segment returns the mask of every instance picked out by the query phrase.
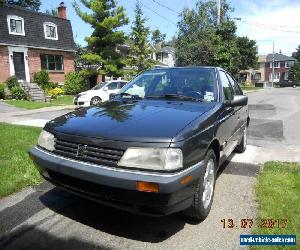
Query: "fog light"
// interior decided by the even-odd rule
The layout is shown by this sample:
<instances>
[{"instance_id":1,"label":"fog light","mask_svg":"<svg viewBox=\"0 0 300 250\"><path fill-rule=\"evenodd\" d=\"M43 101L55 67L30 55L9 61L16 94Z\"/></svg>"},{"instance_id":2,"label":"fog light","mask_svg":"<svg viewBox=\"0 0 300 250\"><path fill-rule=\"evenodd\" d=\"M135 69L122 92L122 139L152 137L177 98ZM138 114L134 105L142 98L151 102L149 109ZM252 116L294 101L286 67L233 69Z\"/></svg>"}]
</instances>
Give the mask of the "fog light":
<instances>
[{"instance_id":1,"label":"fog light","mask_svg":"<svg viewBox=\"0 0 300 250\"><path fill-rule=\"evenodd\" d=\"M136 187L138 191L145 192L159 192L159 185L157 183L153 183L147 182L137 181L136 183Z\"/></svg>"}]
</instances>

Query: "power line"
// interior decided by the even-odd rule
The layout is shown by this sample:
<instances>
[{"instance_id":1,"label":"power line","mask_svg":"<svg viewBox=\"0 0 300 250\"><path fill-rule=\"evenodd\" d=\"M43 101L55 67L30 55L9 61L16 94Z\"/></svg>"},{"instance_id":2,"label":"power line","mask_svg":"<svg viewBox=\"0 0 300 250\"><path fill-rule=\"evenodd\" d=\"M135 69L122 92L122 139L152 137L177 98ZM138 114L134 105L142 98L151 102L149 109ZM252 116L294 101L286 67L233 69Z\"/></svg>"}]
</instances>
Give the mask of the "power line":
<instances>
[{"instance_id":1,"label":"power line","mask_svg":"<svg viewBox=\"0 0 300 250\"><path fill-rule=\"evenodd\" d=\"M300 31L292 30L290 30L278 28L276 26L272 25L265 24L259 23L248 21L243 20L240 18L233 18L236 20L246 24L262 28L276 31L291 33L300 33ZM283 27L288 27L289 26L285 26ZM279 25L278 27L280 27ZM282 27L284 26L280 26Z\"/></svg>"},{"instance_id":2,"label":"power line","mask_svg":"<svg viewBox=\"0 0 300 250\"><path fill-rule=\"evenodd\" d=\"M160 17L165 20L169 22L169 23L173 23L172 24L177 26L177 24L169 19L161 15L147 6L143 3L141 4L146 8Z\"/></svg>"},{"instance_id":3,"label":"power line","mask_svg":"<svg viewBox=\"0 0 300 250\"><path fill-rule=\"evenodd\" d=\"M181 13L173 9L168 6L163 4L156 0L151 0L158 5L167 9L179 15L181 14Z\"/></svg>"}]
</instances>

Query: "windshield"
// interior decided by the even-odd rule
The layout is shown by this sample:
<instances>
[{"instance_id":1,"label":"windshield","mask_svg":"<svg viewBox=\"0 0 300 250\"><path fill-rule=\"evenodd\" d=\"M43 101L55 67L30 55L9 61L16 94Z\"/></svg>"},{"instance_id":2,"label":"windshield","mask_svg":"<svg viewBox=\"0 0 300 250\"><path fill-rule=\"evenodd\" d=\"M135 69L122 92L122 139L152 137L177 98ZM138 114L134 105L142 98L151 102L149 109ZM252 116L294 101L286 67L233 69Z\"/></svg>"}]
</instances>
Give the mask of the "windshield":
<instances>
[{"instance_id":1,"label":"windshield","mask_svg":"<svg viewBox=\"0 0 300 250\"><path fill-rule=\"evenodd\" d=\"M108 82L104 82L100 83L93 87L92 90L98 90L105 86L107 83Z\"/></svg>"},{"instance_id":2,"label":"windshield","mask_svg":"<svg viewBox=\"0 0 300 250\"><path fill-rule=\"evenodd\" d=\"M152 97L162 98L167 96L178 97L184 96L209 102L217 101L217 89L215 68L170 68L168 69L159 69L146 71L138 76L123 88L121 92L128 95L137 96L140 98L154 98Z\"/></svg>"}]
</instances>

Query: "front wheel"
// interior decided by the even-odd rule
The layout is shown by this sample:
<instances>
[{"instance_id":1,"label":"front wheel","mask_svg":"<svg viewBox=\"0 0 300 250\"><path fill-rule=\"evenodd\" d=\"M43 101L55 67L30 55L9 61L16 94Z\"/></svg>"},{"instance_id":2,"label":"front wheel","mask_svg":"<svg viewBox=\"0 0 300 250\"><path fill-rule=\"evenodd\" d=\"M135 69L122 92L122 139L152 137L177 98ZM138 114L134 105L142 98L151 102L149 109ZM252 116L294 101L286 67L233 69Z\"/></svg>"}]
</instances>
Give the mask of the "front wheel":
<instances>
[{"instance_id":1,"label":"front wheel","mask_svg":"<svg viewBox=\"0 0 300 250\"><path fill-rule=\"evenodd\" d=\"M97 97L93 97L90 102L90 105L93 105L91 106L99 104L101 102L101 98Z\"/></svg>"},{"instance_id":2,"label":"front wheel","mask_svg":"<svg viewBox=\"0 0 300 250\"><path fill-rule=\"evenodd\" d=\"M199 221L203 221L208 215L210 211L213 200L215 185L217 164L216 157L214 152L211 148L206 154L204 162L204 166L197 185L196 191L193 198L193 202L190 208L184 211L184 214L191 218Z\"/></svg>"}]
</instances>

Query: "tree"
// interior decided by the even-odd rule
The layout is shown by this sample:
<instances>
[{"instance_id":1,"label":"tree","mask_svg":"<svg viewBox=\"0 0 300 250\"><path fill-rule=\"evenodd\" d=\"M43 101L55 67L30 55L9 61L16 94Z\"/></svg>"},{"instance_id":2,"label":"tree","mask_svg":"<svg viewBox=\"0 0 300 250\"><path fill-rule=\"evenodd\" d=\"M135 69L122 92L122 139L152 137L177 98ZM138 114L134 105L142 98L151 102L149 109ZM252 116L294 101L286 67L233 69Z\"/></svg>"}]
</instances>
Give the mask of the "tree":
<instances>
[{"instance_id":1,"label":"tree","mask_svg":"<svg viewBox=\"0 0 300 250\"><path fill-rule=\"evenodd\" d=\"M52 8L45 11L46 14L57 17L58 15L58 13L57 8L52 7Z\"/></svg>"},{"instance_id":2,"label":"tree","mask_svg":"<svg viewBox=\"0 0 300 250\"><path fill-rule=\"evenodd\" d=\"M132 41L132 45L130 49L130 53L129 64L132 66L136 66L138 70L138 72L142 71L152 66L153 66L153 62L149 57L153 51L148 40L149 34L149 28L145 26L146 19L143 16L142 7L141 2L138 0L136 1L135 12L135 18L133 22L133 25L131 29L131 33L130 37Z\"/></svg>"},{"instance_id":3,"label":"tree","mask_svg":"<svg viewBox=\"0 0 300 250\"><path fill-rule=\"evenodd\" d=\"M39 0L5 0L1 2L6 2L7 4L11 4L20 6L26 8L36 11L39 11L41 5L41 1Z\"/></svg>"},{"instance_id":4,"label":"tree","mask_svg":"<svg viewBox=\"0 0 300 250\"><path fill-rule=\"evenodd\" d=\"M179 66L192 65L208 65L219 66L235 74L242 69L246 69L253 66L254 64L253 60L256 60L257 51L255 42L246 38L240 39L236 36L236 24L231 20L229 15L232 10L230 6L226 1L222 1L221 16L221 23L217 25L217 10L216 1L212 0L205 1L203 0L199 0L196 4L196 9L184 9L181 15L181 19L178 24L178 38L176 39L175 46L177 58L177 62ZM246 41L247 43L240 46L240 41ZM240 56L246 49L247 51L247 55Z\"/></svg>"},{"instance_id":5,"label":"tree","mask_svg":"<svg viewBox=\"0 0 300 250\"><path fill-rule=\"evenodd\" d=\"M152 41L153 46L155 46L160 43L160 44L164 43L166 36L166 34L165 33L161 33L161 31L159 29L155 29L152 33L151 41Z\"/></svg>"},{"instance_id":6,"label":"tree","mask_svg":"<svg viewBox=\"0 0 300 250\"><path fill-rule=\"evenodd\" d=\"M82 55L82 58L88 61L93 65L99 65L98 72L103 75L114 76L122 76L122 69L125 64L124 57L116 51L116 46L119 44L123 44L125 40L125 36L124 32L118 29L129 22L126 16L124 8L116 5L116 0L79 0L90 12L84 12L76 2L73 2L73 6L78 16L84 21L91 25L93 31L91 36L85 38L88 45L87 48L88 52Z\"/></svg>"},{"instance_id":7,"label":"tree","mask_svg":"<svg viewBox=\"0 0 300 250\"><path fill-rule=\"evenodd\" d=\"M296 59L296 60L300 62L300 45L296 48L296 52L294 52L292 53L292 57Z\"/></svg>"},{"instance_id":8,"label":"tree","mask_svg":"<svg viewBox=\"0 0 300 250\"><path fill-rule=\"evenodd\" d=\"M258 68L257 48L256 42L255 41L250 39L247 37L237 37L237 42L240 58L240 64L239 68L242 69L256 68Z\"/></svg>"},{"instance_id":9,"label":"tree","mask_svg":"<svg viewBox=\"0 0 300 250\"><path fill-rule=\"evenodd\" d=\"M294 65L290 68L288 79L292 81L295 81L300 82L300 45L299 45L294 53L292 53L293 58L295 58L297 60Z\"/></svg>"}]
</instances>

